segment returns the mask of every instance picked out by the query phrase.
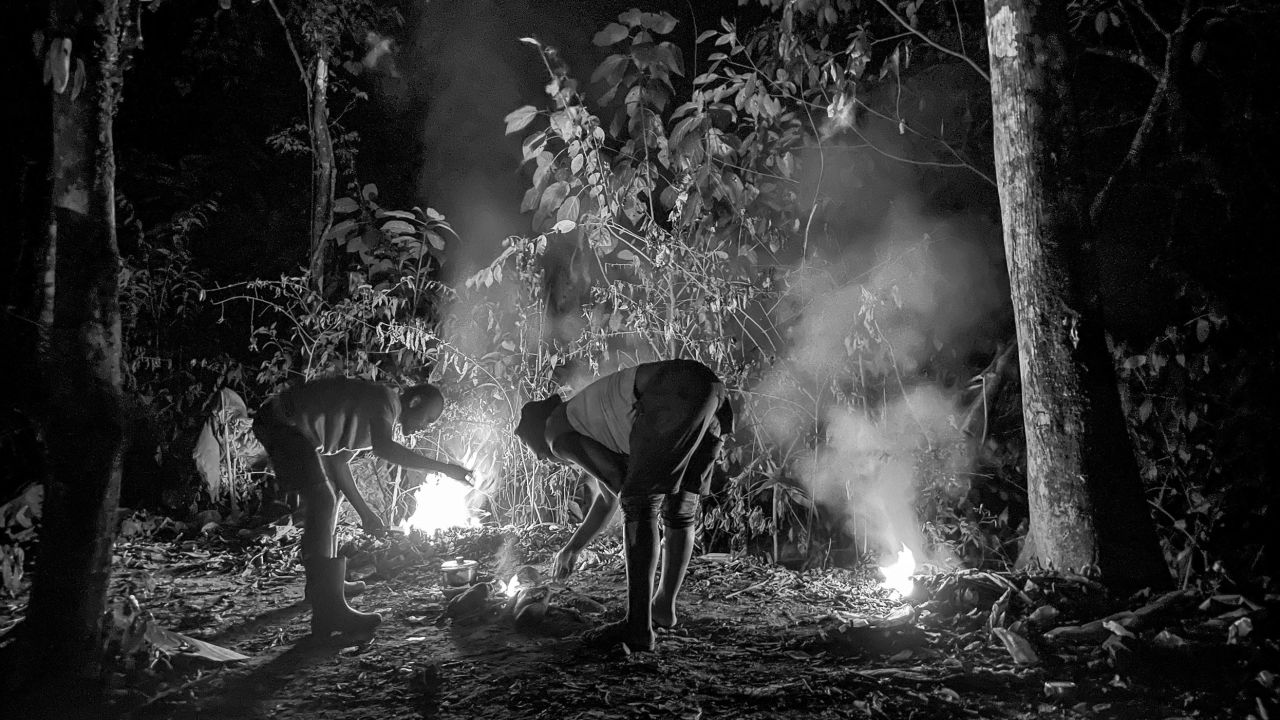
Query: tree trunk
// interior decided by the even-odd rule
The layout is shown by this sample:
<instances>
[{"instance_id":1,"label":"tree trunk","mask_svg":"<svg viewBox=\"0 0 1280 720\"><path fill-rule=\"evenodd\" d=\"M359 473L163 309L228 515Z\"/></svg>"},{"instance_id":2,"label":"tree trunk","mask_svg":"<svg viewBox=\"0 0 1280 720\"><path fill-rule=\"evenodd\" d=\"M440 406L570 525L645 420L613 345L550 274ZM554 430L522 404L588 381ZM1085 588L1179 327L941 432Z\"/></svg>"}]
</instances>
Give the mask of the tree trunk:
<instances>
[{"instance_id":1,"label":"tree trunk","mask_svg":"<svg viewBox=\"0 0 1280 720\"><path fill-rule=\"evenodd\" d=\"M1097 296L1097 271L1076 146L1075 118L1066 70L1066 19L1062 5L1052 0L986 0L994 122L995 160L1018 341L1028 464L1027 472L1031 531L1020 562L1070 570L1098 569L1104 583L1118 590L1169 585L1170 576L1160 551L1121 412L1114 369L1105 342Z\"/></svg>"},{"instance_id":2,"label":"tree trunk","mask_svg":"<svg viewBox=\"0 0 1280 720\"><path fill-rule=\"evenodd\" d=\"M122 0L98 0L92 3L58 0L51 5L52 47L69 47L69 62L62 63L53 49L51 216L44 336L39 360L47 402L43 425L48 464L42 527L27 627L31 661L27 668L39 701L58 703L93 699L100 687L101 624L108 585L123 451L120 318L118 299L119 254L115 236L112 119L121 81L119 34ZM61 690L56 696L46 691L53 682Z\"/></svg>"},{"instance_id":3,"label":"tree trunk","mask_svg":"<svg viewBox=\"0 0 1280 720\"><path fill-rule=\"evenodd\" d=\"M320 51L315 58L311 80L310 135L313 154L312 177L311 245L309 266L313 283L318 290L322 288L327 261L329 243L326 237L332 222L336 176L334 153L327 108L328 76L328 54Z\"/></svg>"}]
</instances>

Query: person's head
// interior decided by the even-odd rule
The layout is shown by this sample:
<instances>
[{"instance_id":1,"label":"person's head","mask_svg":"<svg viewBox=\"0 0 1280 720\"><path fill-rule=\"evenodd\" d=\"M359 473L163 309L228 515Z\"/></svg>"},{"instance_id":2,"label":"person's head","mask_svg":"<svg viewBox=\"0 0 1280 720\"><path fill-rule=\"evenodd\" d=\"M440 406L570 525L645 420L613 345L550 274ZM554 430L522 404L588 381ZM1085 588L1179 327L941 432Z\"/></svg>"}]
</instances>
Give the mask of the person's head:
<instances>
[{"instance_id":1,"label":"person's head","mask_svg":"<svg viewBox=\"0 0 1280 720\"><path fill-rule=\"evenodd\" d=\"M433 385L424 383L406 388L400 393L401 409L400 419L402 431L405 435L411 435L420 431L439 418L444 409L444 400L440 390Z\"/></svg>"},{"instance_id":2,"label":"person's head","mask_svg":"<svg viewBox=\"0 0 1280 720\"><path fill-rule=\"evenodd\" d=\"M516 436L540 459L547 459L551 457L551 451L545 438L545 432L548 418L551 414L562 402L562 398L558 394L553 394L542 400L531 401L523 405L519 422L515 430Z\"/></svg>"}]
</instances>

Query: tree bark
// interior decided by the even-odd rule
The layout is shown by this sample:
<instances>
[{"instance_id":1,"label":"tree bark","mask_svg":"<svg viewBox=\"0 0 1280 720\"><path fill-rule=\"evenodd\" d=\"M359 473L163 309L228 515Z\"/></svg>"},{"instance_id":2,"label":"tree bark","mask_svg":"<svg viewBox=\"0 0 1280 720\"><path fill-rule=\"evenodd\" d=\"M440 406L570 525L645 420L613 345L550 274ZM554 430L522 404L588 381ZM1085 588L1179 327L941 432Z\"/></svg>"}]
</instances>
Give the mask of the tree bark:
<instances>
[{"instance_id":1,"label":"tree bark","mask_svg":"<svg viewBox=\"0 0 1280 720\"><path fill-rule=\"evenodd\" d=\"M1076 145L1076 119L1067 76L1067 23L1062 4L1051 0L986 0L994 123L995 156L1006 252L1018 340L1028 465L1027 472L1031 530L1020 562L1076 571L1097 569L1103 582L1118 590L1168 585L1171 579L1159 547L1121 412L1114 368L1105 343L1092 235Z\"/></svg>"},{"instance_id":2,"label":"tree bark","mask_svg":"<svg viewBox=\"0 0 1280 720\"><path fill-rule=\"evenodd\" d=\"M309 264L312 280L318 290L322 287L327 260L329 243L326 237L332 222L336 174L333 144L329 126L329 116L327 108L328 78L328 54L320 51L315 58L311 79L310 135L313 155L312 184L311 244Z\"/></svg>"},{"instance_id":3,"label":"tree bark","mask_svg":"<svg viewBox=\"0 0 1280 720\"><path fill-rule=\"evenodd\" d=\"M112 119L121 84L119 28L123 0L57 0L51 4L51 44L70 42L69 62L54 65L52 101L51 217L46 280L43 345L39 356L47 402L43 425L48 465L42 526L27 629L31 661L26 668L40 703L93 702L100 688L102 619L106 602L123 452L120 312L118 298L119 254L115 235ZM46 692L56 684L59 695Z\"/></svg>"}]
</instances>

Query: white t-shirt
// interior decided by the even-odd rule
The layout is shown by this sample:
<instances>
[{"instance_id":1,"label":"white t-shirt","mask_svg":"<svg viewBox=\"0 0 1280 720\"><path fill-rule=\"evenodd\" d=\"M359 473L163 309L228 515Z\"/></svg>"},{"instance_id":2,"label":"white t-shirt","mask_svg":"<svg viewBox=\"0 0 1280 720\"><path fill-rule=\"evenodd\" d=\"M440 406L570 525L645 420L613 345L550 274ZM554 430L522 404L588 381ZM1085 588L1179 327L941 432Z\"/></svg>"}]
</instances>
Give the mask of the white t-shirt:
<instances>
[{"instance_id":1,"label":"white t-shirt","mask_svg":"<svg viewBox=\"0 0 1280 720\"><path fill-rule=\"evenodd\" d=\"M574 430L599 442L611 450L624 455L630 455L629 437L635 417L635 383L636 367L632 366L600 378L584 388L566 402L567 419Z\"/></svg>"}]
</instances>

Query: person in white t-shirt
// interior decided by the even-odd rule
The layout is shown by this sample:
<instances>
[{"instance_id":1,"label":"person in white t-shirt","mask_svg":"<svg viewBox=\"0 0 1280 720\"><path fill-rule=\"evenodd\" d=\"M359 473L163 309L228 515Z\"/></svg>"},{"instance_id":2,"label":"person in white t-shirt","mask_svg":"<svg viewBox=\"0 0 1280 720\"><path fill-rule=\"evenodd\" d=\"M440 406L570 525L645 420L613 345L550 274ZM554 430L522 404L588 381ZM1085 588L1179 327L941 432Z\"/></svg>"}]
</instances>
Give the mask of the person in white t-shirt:
<instances>
[{"instance_id":1,"label":"person in white t-shirt","mask_svg":"<svg viewBox=\"0 0 1280 720\"><path fill-rule=\"evenodd\" d=\"M589 631L583 638L592 643L625 642L630 649L651 650L655 641L654 626L672 628L677 622L675 604L692 552L695 516L700 496L708 491L712 470L725 436L733 431L733 413L725 386L711 369L693 360L669 360L641 364L601 377L565 402L558 394L524 404L515 434L541 459L578 466L593 478L595 496L586 516L554 561L554 578L564 580L573 572L579 553L601 531L620 503L624 518L624 541L628 588L627 618ZM658 518L662 520L662 573L655 594L653 577L658 564Z\"/></svg>"}]
</instances>

